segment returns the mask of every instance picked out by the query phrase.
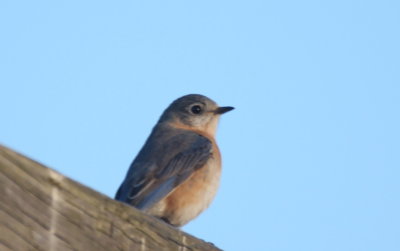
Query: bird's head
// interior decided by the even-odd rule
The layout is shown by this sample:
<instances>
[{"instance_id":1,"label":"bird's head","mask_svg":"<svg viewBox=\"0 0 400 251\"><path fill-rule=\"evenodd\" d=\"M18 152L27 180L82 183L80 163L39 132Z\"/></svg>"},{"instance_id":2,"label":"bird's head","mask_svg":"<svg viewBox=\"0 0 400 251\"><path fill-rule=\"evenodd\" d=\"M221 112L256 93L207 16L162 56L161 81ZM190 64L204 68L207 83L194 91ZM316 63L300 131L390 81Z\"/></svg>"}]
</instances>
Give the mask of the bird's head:
<instances>
[{"instance_id":1,"label":"bird's head","mask_svg":"<svg viewBox=\"0 0 400 251\"><path fill-rule=\"evenodd\" d=\"M167 123L172 124L176 127L179 127L203 131L209 134L213 135L215 134L220 115L225 113L234 109L234 107L227 106L221 107L216 104L217 103L205 96L197 94L190 94L177 99L165 110L160 119L159 123Z\"/></svg>"}]
</instances>

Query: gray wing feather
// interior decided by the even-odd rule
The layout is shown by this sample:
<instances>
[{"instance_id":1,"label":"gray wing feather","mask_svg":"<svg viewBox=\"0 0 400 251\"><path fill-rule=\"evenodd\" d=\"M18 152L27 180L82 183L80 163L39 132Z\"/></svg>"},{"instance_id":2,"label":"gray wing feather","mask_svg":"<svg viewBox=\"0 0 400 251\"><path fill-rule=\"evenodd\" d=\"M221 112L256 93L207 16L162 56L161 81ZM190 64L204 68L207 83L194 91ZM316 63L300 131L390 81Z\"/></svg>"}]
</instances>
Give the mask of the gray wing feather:
<instances>
[{"instance_id":1,"label":"gray wing feather","mask_svg":"<svg viewBox=\"0 0 400 251\"><path fill-rule=\"evenodd\" d=\"M150 136L145 145L132 164L124 181L120 187L116 195L116 199L131 204L140 209L145 209L150 207L166 196L177 186L190 177L193 172L204 165L211 156L212 144L210 140L198 134L188 131L181 130L172 137L164 141ZM155 138L157 142L150 142ZM163 142L163 144L158 143Z\"/></svg>"}]
</instances>

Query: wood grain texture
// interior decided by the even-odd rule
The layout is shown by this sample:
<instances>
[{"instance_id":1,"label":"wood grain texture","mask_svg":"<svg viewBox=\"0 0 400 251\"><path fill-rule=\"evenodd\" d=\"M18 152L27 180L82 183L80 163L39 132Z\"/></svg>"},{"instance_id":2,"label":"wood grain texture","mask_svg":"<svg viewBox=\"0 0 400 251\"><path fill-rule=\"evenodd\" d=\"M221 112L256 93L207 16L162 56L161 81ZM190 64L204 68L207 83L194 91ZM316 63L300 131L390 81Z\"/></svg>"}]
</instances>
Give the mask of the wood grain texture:
<instances>
[{"instance_id":1,"label":"wood grain texture","mask_svg":"<svg viewBox=\"0 0 400 251\"><path fill-rule=\"evenodd\" d=\"M49 250L53 251L72 250L137 250L141 251L150 250L175 250L179 251L200 250L220 250L212 244L205 242L170 226L129 206L111 199L56 172L5 147L0 145L0 250Z\"/></svg>"}]
</instances>

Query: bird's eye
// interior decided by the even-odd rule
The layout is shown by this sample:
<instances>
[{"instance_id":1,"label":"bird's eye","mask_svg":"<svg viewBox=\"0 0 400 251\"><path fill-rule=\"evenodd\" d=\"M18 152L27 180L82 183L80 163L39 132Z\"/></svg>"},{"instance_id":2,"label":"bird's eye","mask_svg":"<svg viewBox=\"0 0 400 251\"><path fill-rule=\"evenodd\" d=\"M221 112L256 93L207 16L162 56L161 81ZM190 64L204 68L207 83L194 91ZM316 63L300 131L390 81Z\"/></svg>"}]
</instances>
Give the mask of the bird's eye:
<instances>
[{"instance_id":1,"label":"bird's eye","mask_svg":"<svg viewBox=\"0 0 400 251\"><path fill-rule=\"evenodd\" d=\"M191 112L194 114L200 114L202 111L202 107L198 105L195 105L191 107Z\"/></svg>"}]
</instances>

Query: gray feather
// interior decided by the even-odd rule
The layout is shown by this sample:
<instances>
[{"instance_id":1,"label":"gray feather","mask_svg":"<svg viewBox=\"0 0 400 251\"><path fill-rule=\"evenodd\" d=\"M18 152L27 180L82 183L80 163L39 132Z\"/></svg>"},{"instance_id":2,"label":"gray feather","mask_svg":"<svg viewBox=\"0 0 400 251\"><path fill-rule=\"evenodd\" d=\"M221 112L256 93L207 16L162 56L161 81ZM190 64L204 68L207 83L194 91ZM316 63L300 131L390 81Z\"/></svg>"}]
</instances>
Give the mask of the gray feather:
<instances>
[{"instance_id":1,"label":"gray feather","mask_svg":"<svg viewBox=\"0 0 400 251\"><path fill-rule=\"evenodd\" d=\"M147 209L168 195L177 186L183 182L192 175L194 171L202 167L207 162L211 155L212 145L211 141L205 137L191 131L174 128L164 125L155 128L140 152L133 162L124 181L121 185L115 197L118 200L131 204L140 209Z\"/></svg>"}]
</instances>

